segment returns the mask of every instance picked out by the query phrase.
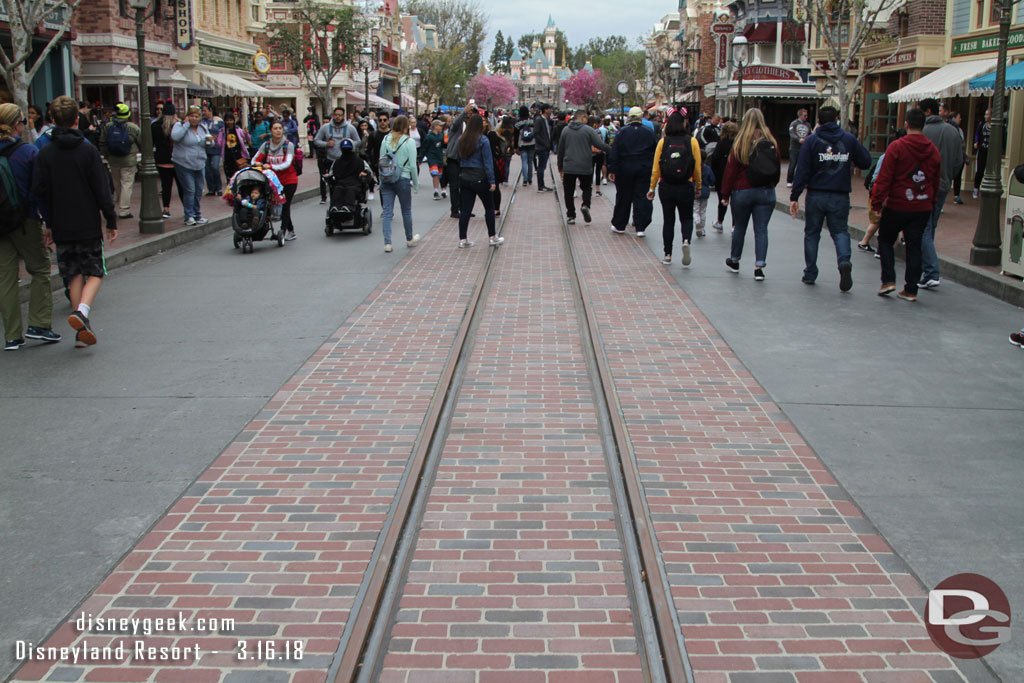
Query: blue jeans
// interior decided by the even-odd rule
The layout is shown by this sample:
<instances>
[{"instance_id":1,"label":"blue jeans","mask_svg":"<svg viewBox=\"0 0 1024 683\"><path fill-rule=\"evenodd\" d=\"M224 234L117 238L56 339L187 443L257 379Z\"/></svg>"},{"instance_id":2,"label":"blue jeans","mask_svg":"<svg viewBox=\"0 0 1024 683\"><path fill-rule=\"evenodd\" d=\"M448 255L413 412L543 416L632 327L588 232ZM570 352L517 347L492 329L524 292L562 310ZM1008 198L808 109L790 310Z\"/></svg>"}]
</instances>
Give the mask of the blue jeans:
<instances>
[{"instance_id":1,"label":"blue jeans","mask_svg":"<svg viewBox=\"0 0 1024 683\"><path fill-rule=\"evenodd\" d=\"M223 189L220 166L222 157L220 155L212 156L208 155L205 173L206 186L209 192L221 193Z\"/></svg>"},{"instance_id":2,"label":"blue jeans","mask_svg":"<svg viewBox=\"0 0 1024 683\"><path fill-rule=\"evenodd\" d=\"M932 279L939 280L940 276L938 258L934 243L935 231L948 194L948 192L939 192L921 240L921 259L922 271L921 278L922 282Z\"/></svg>"},{"instance_id":3,"label":"blue jeans","mask_svg":"<svg viewBox=\"0 0 1024 683\"><path fill-rule=\"evenodd\" d=\"M774 187L755 188L733 191L730 201L734 225L731 248L731 258L735 261L739 261L742 255L747 226L752 217L755 242L755 267L764 267L766 263L768 240L767 225L775 209L776 195Z\"/></svg>"},{"instance_id":4,"label":"blue jeans","mask_svg":"<svg viewBox=\"0 0 1024 683\"><path fill-rule=\"evenodd\" d=\"M529 148L521 148L520 153L522 161L522 169L523 181L527 183L532 182L535 151L533 147Z\"/></svg>"},{"instance_id":5,"label":"blue jeans","mask_svg":"<svg viewBox=\"0 0 1024 683\"><path fill-rule=\"evenodd\" d=\"M535 149L535 152L537 160L537 183L538 189L545 188L545 173L550 154L550 150Z\"/></svg>"},{"instance_id":6,"label":"blue jeans","mask_svg":"<svg viewBox=\"0 0 1024 683\"><path fill-rule=\"evenodd\" d=\"M201 207L200 202L203 191L204 169L193 170L185 168L179 164L175 164L176 177L183 190L183 201L185 217L197 219L201 217Z\"/></svg>"},{"instance_id":7,"label":"blue jeans","mask_svg":"<svg viewBox=\"0 0 1024 683\"><path fill-rule=\"evenodd\" d=\"M384 244L392 244L392 221L394 214L394 204L397 196L401 206L404 228L407 240L412 240L413 234L412 199L411 180L403 177L393 183L381 182L380 187L380 193L382 205L382 219Z\"/></svg>"},{"instance_id":8,"label":"blue jeans","mask_svg":"<svg viewBox=\"0 0 1024 683\"><path fill-rule=\"evenodd\" d=\"M851 263L851 244L848 229L848 219L850 208L850 197L848 193L808 191L805 203L804 253L805 259L804 277L813 281L818 277L817 258L822 227L825 220L836 248L837 264Z\"/></svg>"}]
</instances>

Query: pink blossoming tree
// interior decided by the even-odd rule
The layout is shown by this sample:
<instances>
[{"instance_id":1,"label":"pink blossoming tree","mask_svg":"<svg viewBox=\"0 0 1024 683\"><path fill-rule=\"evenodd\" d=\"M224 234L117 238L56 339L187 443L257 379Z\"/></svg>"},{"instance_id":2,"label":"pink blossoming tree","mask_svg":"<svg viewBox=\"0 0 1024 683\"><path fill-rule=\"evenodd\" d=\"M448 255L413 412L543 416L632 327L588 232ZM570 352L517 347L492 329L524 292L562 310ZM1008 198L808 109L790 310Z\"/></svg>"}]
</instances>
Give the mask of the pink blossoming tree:
<instances>
[{"instance_id":1,"label":"pink blossoming tree","mask_svg":"<svg viewBox=\"0 0 1024 683\"><path fill-rule=\"evenodd\" d=\"M470 97L476 100L479 105L486 105L487 108L507 104L515 100L517 93L515 85L505 76L498 74L479 74L471 79L468 84L468 92Z\"/></svg>"},{"instance_id":2,"label":"pink blossoming tree","mask_svg":"<svg viewBox=\"0 0 1024 683\"><path fill-rule=\"evenodd\" d=\"M574 105L583 105L591 103L597 99L597 93L604 90L602 74L599 69L591 71L585 69L577 72L562 83L566 99Z\"/></svg>"}]
</instances>

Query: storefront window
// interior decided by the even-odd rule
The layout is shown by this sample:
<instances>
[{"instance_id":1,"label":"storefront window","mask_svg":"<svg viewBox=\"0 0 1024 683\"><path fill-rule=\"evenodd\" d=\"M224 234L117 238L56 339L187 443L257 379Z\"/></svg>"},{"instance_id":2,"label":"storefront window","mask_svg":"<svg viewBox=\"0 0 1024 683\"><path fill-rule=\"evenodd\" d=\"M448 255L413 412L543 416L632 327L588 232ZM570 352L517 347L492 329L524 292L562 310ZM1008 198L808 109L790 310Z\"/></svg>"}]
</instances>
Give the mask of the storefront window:
<instances>
[{"instance_id":1,"label":"storefront window","mask_svg":"<svg viewBox=\"0 0 1024 683\"><path fill-rule=\"evenodd\" d=\"M118 91L116 85L88 85L83 87L83 97L90 107L100 107L105 110L113 108L118 103Z\"/></svg>"},{"instance_id":2,"label":"storefront window","mask_svg":"<svg viewBox=\"0 0 1024 683\"><path fill-rule=\"evenodd\" d=\"M983 28L985 25L985 0L976 0L976 28Z\"/></svg>"},{"instance_id":3,"label":"storefront window","mask_svg":"<svg viewBox=\"0 0 1024 683\"><path fill-rule=\"evenodd\" d=\"M137 124L139 123L139 107L138 86L124 86L124 103L128 105L131 110L131 121Z\"/></svg>"}]
</instances>

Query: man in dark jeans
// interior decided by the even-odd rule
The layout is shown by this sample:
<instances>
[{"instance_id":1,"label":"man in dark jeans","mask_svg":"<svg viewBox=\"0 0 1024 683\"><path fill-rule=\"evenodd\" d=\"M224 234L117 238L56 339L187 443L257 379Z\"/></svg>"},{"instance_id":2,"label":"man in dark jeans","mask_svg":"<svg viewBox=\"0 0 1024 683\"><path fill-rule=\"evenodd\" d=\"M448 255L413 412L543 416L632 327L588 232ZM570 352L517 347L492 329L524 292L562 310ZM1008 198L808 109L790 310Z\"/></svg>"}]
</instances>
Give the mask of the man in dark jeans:
<instances>
[{"instance_id":1,"label":"man in dark jeans","mask_svg":"<svg viewBox=\"0 0 1024 683\"><path fill-rule=\"evenodd\" d=\"M816 263L822 227L826 220L836 249L841 291L849 291L852 286L851 244L848 230L851 184L851 164L866 170L871 164L871 155L852 134L844 131L836 124L839 111L830 105L818 109L818 129L806 139L802 146L790 198L791 216L796 218L799 207L799 198L805 187L808 191L805 203L805 226L804 233L805 267L802 282L813 285L819 273Z\"/></svg>"},{"instance_id":2,"label":"man in dark jeans","mask_svg":"<svg viewBox=\"0 0 1024 683\"><path fill-rule=\"evenodd\" d=\"M574 196L577 180L582 190L582 205L581 210L586 224L591 222L590 208L592 188L593 152L594 147L608 153L612 148L603 140L598 132L587 124L587 111L578 109L575 113L574 119L564 130L560 137L558 148L557 162L558 170L562 173L564 194L568 224L575 224L575 207Z\"/></svg>"},{"instance_id":3,"label":"man in dark jeans","mask_svg":"<svg viewBox=\"0 0 1024 683\"><path fill-rule=\"evenodd\" d=\"M921 109L914 108L907 111L905 126L908 134L889 145L871 192L871 207L881 218L878 239L882 286L877 293L881 297L896 291L894 246L901 230L905 239L906 265L905 286L897 297L912 302L917 300L918 283L922 267L921 241L937 198L941 177L941 157L938 149L923 133L925 114Z\"/></svg>"},{"instance_id":4,"label":"man in dark jeans","mask_svg":"<svg viewBox=\"0 0 1024 683\"><path fill-rule=\"evenodd\" d=\"M534 122L535 157L537 166L537 178L538 192L551 192L554 190L545 185L545 173L550 154L553 148L550 123L551 105L542 103Z\"/></svg>"}]
</instances>

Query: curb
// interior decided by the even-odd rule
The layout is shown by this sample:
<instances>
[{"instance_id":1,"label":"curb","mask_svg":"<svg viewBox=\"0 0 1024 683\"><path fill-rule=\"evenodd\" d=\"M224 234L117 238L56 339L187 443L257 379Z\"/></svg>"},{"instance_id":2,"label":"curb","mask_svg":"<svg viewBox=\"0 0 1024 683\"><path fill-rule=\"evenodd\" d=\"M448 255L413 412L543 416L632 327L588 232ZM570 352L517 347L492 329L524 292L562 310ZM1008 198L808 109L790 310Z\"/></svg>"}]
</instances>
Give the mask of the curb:
<instances>
[{"instance_id":1,"label":"curb","mask_svg":"<svg viewBox=\"0 0 1024 683\"><path fill-rule=\"evenodd\" d=\"M1009 276L1004 276L967 263L958 259L949 258L940 254L939 261L943 280L947 279L987 294L1017 307L1024 307L1024 283ZM850 235L859 241L867 230L852 223L848 226ZM789 215L789 202L776 200L776 210ZM896 254L898 258L903 258L903 249L897 245ZM804 212L802 208L798 213L798 219L804 219Z\"/></svg>"},{"instance_id":2,"label":"curb","mask_svg":"<svg viewBox=\"0 0 1024 683\"><path fill-rule=\"evenodd\" d=\"M106 255L105 261L108 272L194 241L229 227L231 223L231 215L212 220L204 225L189 226L176 232L157 235L145 241ZM293 202L300 201L319 195L319 187L312 187L299 191L294 195ZM19 282L19 301L24 304L29 298L31 277ZM51 273L51 292L63 291L63 282L58 271Z\"/></svg>"}]
</instances>

